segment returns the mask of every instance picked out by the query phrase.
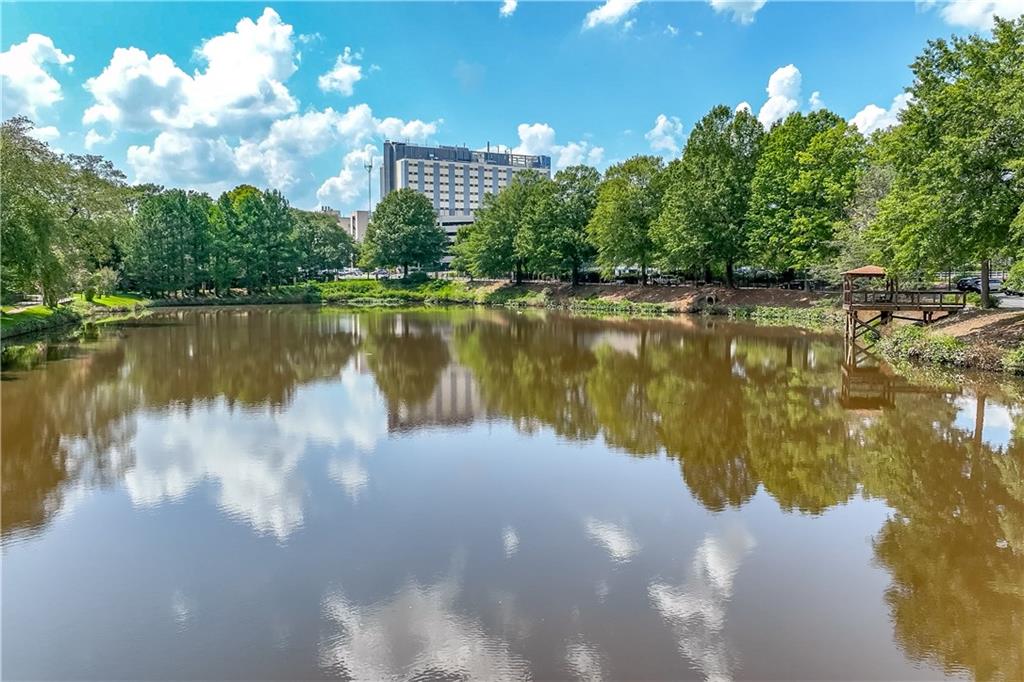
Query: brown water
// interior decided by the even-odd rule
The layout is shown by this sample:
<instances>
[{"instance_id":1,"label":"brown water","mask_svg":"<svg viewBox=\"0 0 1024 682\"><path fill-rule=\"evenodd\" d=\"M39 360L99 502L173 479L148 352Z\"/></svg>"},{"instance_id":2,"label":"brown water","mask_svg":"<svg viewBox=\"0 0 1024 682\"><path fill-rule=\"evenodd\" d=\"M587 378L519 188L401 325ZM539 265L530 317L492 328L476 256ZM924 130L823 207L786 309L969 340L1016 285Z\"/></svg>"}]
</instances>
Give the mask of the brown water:
<instances>
[{"instance_id":1,"label":"brown water","mask_svg":"<svg viewBox=\"0 0 1024 682\"><path fill-rule=\"evenodd\" d=\"M487 310L361 312L287 307L166 311L136 324L65 343L6 349L2 388L2 671L4 679L226 678L849 679L1022 678L1024 649L1024 410L1015 389L907 382L884 370L843 371L841 346L834 337L686 318L627 322Z\"/></svg>"}]
</instances>

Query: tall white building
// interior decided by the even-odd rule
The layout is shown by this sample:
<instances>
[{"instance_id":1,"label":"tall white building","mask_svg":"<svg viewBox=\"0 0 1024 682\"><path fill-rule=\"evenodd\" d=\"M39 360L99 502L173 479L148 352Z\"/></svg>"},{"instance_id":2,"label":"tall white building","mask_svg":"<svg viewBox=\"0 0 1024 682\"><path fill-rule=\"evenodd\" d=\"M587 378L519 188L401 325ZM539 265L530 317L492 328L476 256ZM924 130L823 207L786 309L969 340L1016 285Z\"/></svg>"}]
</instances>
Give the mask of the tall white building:
<instances>
[{"instance_id":1,"label":"tall white building","mask_svg":"<svg viewBox=\"0 0 1024 682\"><path fill-rule=\"evenodd\" d=\"M421 193L431 200L441 226L452 239L459 227L473 222L475 211L482 205L484 194L496 193L510 182L515 173L530 169L549 175L551 165L550 156L517 154L494 151L475 151L465 147L444 146L432 147L385 141L381 174L381 198L396 189L411 188Z\"/></svg>"}]
</instances>

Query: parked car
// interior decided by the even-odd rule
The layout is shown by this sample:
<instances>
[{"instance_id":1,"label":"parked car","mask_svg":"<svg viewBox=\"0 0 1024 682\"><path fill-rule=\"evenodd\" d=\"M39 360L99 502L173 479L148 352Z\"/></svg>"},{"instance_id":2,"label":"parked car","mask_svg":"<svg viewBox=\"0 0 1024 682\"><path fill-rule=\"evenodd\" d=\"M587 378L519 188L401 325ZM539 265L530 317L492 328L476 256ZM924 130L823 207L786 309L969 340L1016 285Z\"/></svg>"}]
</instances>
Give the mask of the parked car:
<instances>
[{"instance_id":1,"label":"parked car","mask_svg":"<svg viewBox=\"0 0 1024 682\"><path fill-rule=\"evenodd\" d=\"M989 279L989 293L999 293L1002 288L1002 280L991 278L993 279ZM967 290L968 291L979 293L981 292L981 278L975 278Z\"/></svg>"},{"instance_id":2,"label":"parked car","mask_svg":"<svg viewBox=\"0 0 1024 682\"><path fill-rule=\"evenodd\" d=\"M956 284L956 288L961 291L975 291L979 284L980 278L976 277L963 277L958 280Z\"/></svg>"}]
</instances>

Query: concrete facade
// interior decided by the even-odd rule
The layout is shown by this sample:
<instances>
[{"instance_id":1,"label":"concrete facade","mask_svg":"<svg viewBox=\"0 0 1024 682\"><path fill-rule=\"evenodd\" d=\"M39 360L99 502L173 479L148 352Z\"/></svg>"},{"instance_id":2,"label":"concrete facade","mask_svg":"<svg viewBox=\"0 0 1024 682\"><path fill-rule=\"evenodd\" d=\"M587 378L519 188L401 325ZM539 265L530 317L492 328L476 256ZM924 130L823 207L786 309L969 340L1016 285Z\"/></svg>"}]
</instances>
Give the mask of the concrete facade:
<instances>
[{"instance_id":1,"label":"concrete facade","mask_svg":"<svg viewBox=\"0 0 1024 682\"><path fill-rule=\"evenodd\" d=\"M386 141L383 150L384 161L380 172L381 198L396 189L411 188L430 199L438 216L438 223L452 239L459 227L473 222L474 213L482 205L484 194L496 193L509 184L515 173L530 169L549 175L551 164L550 157L487 151L477 151L464 147L441 146L431 147Z\"/></svg>"}]
</instances>

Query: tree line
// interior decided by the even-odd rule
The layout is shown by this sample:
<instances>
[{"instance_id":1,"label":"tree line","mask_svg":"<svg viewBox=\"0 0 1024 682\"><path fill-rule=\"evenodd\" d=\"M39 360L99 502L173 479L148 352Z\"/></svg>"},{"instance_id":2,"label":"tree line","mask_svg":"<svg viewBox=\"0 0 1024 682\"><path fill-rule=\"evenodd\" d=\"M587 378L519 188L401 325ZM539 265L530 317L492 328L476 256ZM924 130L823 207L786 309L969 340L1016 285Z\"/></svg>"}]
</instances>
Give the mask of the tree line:
<instances>
[{"instance_id":1,"label":"tree line","mask_svg":"<svg viewBox=\"0 0 1024 682\"><path fill-rule=\"evenodd\" d=\"M609 167L601 178L594 169L578 166L558 172L553 179L524 170L499 195L486 197L475 223L458 233L453 266L478 276L532 273L577 278L582 265L593 263L607 276L624 266L638 269L644 281L650 267L733 283L737 264L792 276L798 273L832 280L844 269L874 261L909 279L926 280L941 272L980 263L986 288L989 262L996 257L1017 258L1024 241L1024 20L996 21L991 38L976 36L931 41L911 67L915 77L897 126L865 136L854 126L828 110L792 114L766 130L748 110L714 106L694 127L680 157L665 164L659 156L637 156Z\"/></svg>"},{"instance_id":2,"label":"tree line","mask_svg":"<svg viewBox=\"0 0 1024 682\"><path fill-rule=\"evenodd\" d=\"M228 292L232 287L258 292L289 282L317 278L329 271L350 266L356 250L352 238L331 214L293 209L280 192L241 185L213 200L208 194L150 185L127 185L124 174L100 156L60 154L32 136L33 123L22 116L7 120L0 127L0 282L4 299L14 294L41 292L45 304L53 306L72 291L90 291L102 282L102 288L120 287L157 296Z\"/></svg>"},{"instance_id":3,"label":"tree line","mask_svg":"<svg viewBox=\"0 0 1024 682\"><path fill-rule=\"evenodd\" d=\"M830 110L794 113L767 129L747 110L717 105L696 123L678 159L640 155L612 165L603 173L583 165L562 169L552 177L530 170L518 172L502 192L485 196L474 223L460 230L450 250L452 269L480 277L545 275L577 282L588 267L610 276L623 268L635 268L644 283L651 268L734 284L739 265L747 272L768 271L787 280L801 275L834 280L840 271L872 261L907 279L927 281L940 272L982 266L982 296L986 300L991 259L1017 260L1024 244L1024 20L1013 21L996 20L992 35L932 40L911 66L915 78L896 126L867 136ZM41 291L48 305L87 283L120 276L122 286L157 294L223 292L238 286L255 292L351 264L356 245L330 216L291 209L281 193L242 185L214 200L202 193L127 184L123 174L101 156L60 155L31 136L31 122L18 117L3 123L0 151L3 291ZM385 196L376 208L358 256L363 267L435 268L449 249L430 201L410 189Z\"/></svg>"}]
</instances>

